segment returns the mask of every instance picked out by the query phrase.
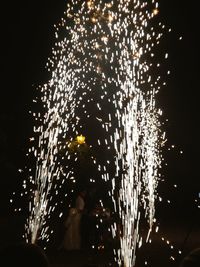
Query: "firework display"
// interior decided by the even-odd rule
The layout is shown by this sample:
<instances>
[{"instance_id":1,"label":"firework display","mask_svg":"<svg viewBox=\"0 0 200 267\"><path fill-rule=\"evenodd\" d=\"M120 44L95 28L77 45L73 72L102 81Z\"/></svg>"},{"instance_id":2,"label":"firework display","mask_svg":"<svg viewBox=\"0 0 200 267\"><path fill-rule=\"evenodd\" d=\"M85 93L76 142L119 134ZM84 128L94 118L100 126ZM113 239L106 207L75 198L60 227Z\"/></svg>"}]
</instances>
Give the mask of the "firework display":
<instances>
[{"instance_id":1,"label":"firework display","mask_svg":"<svg viewBox=\"0 0 200 267\"><path fill-rule=\"evenodd\" d=\"M113 204L113 213L117 214L118 219L111 224L111 231L114 239L119 237L120 242L119 248L114 248L115 260L119 266L131 267L135 264L137 248L143 244L143 238L140 233L141 223L145 220L150 227L146 237L147 241L155 221L155 203L157 196L157 187L159 180L159 171L162 161L161 147L165 140L165 135L161 129L161 120L162 112L157 105L156 97L161 85L160 76L156 77L154 54L162 34L162 25L159 24L160 33L154 29L154 18L158 13L158 1L123 0L103 1L99 0L77 1L67 2L67 9L59 24L55 26L55 45L52 50L52 55L47 62L47 66L50 76L48 82L38 88L41 96L37 102L42 102L43 106L42 111L34 115L37 123L34 127L34 145L29 150L29 157L36 158L36 166L34 175L29 175L29 182L34 185L33 196L29 203L29 217L27 217L25 239L29 242L35 243L38 238L49 241L51 231L48 220L56 208L55 197L66 180L76 181L75 172L72 162L77 160L78 156L77 148L87 149L91 148L97 153L91 159L101 179L106 185L107 193ZM86 143L89 139L89 148Z\"/></svg>"}]
</instances>

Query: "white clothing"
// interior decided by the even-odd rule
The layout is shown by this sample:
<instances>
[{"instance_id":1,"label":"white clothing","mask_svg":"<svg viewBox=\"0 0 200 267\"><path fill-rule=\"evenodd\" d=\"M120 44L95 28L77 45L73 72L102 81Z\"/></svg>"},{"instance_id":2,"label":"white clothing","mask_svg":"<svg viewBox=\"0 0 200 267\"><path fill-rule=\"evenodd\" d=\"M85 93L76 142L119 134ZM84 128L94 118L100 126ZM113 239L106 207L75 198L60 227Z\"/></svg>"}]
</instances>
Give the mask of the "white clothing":
<instances>
[{"instance_id":1,"label":"white clothing","mask_svg":"<svg viewBox=\"0 0 200 267\"><path fill-rule=\"evenodd\" d=\"M77 197L75 205L77 210L81 212L84 210L85 204L84 200L82 196L78 195L78 197Z\"/></svg>"},{"instance_id":2,"label":"white clothing","mask_svg":"<svg viewBox=\"0 0 200 267\"><path fill-rule=\"evenodd\" d=\"M79 195L76 200L75 207L70 209L69 214L64 224L66 228L63 245L64 249L69 250L73 250L80 249L81 247L81 238L80 227L82 215L85 205L84 199Z\"/></svg>"}]
</instances>

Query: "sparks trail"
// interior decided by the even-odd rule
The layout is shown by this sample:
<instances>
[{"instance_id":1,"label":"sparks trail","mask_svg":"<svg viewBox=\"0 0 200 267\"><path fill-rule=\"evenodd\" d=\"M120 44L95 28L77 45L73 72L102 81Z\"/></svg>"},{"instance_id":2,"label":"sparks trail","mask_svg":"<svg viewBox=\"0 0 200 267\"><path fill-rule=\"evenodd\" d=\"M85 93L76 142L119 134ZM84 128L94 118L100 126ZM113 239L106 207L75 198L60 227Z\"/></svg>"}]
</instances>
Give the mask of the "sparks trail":
<instances>
[{"instance_id":1,"label":"sparks trail","mask_svg":"<svg viewBox=\"0 0 200 267\"><path fill-rule=\"evenodd\" d=\"M152 59L155 44L159 42L162 33L156 33L150 22L158 12L158 3L154 1L134 1L126 0L106 1L89 0L87 1L73 1L67 5L67 10L56 29L56 42L47 65L51 77L49 81L41 87L42 99L45 111L41 125L34 130L39 134L37 147L31 150L37 160L35 177L32 182L36 185L36 193L33 200L30 204L30 214L26 226L26 238L32 242L40 238L48 241L49 237L48 219L57 204L53 202L55 190L59 194L58 185L73 176L73 170L70 163L72 159L65 140L73 140L74 136L84 131L91 135L88 129L96 129L95 134L97 138L91 141L93 147L98 151L104 151L104 155L101 159L97 157L94 161L103 181L112 186L108 193L113 202L114 210L119 215L120 235L120 248L115 250L115 259L120 266L130 267L134 265L137 247L143 243L140 234L140 221L143 216L148 221L150 233L155 217L155 208L156 190L159 174L158 170L162 161L160 145L164 138L160 126L161 110L156 107L156 94L159 89L159 80L151 76ZM113 238L119 237L118 226L114 223L112 229Z\"/></svg>"}]
</instances>

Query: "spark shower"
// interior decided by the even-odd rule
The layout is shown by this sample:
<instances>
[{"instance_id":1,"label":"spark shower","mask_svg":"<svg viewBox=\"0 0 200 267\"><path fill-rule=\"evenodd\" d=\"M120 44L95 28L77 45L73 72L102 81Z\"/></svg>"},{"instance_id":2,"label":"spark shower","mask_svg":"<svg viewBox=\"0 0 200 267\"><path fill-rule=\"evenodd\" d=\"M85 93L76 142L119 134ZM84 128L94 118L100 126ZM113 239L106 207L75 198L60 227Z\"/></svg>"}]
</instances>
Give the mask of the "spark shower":
<instances>
[{"instance_id":1,"label":"spark shower","mask_svg":"<svg viewBox=\"0 0 200 267\"><path fill-rule=\"evenodd\" d=\"M162 34L163 24L155 25L155 17L158 13L158 2L154 0L149 1L135 0L115 0L111 1L93 0L84 1L78 0L67 1L67 8L58 25L55 25L55 44L46 65L50 76L49 81L38 87L41 97L36 100L43 105L42 111L34 114L36 123L34 127L34 145L29 150L29 156L33 156L36 161L35 174L30 173L28 179L30 183L34 185L34 196L29 204L29 214L25 227L25 237L27 241L34 243L38 239L49 241L51 231L48 221L55 209L54 196L59 194L59 189L66 179L76 179L71 164L71 155L68 149L69 142L87 129L91 132L96 131L92 146L103 150L103 159L94 158L93 162L102 180L109 185L107 193L113 204L113 209L120 219L112 225L111 229L113 238L120 236L120 247L114 250L115 260L119 266L133 267L135 263L137 249L144 242L140 232L142 219L147 221L149 228L146 239L147 241L155 221L155 203L157 196L157 187L160 175L159 171L162 161L162 145L165 141L165 134L161 128L161 120L162 112L157 105L156 96L162 85L161 77L156 75L156 70L160 65L153 59Z\"/></svg>"}]
</instances>

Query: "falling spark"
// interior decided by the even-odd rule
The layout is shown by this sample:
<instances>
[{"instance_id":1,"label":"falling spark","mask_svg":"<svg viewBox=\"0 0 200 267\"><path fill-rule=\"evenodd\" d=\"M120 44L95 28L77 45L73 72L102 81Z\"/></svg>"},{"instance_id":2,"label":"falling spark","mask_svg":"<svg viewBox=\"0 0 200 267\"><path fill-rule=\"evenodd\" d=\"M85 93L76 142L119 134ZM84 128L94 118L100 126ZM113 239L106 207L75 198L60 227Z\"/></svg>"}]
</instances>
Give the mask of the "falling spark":
<instances>
[{"instance_id":1,"label":"falling spark","mask_svg":"<svg viewBox=\"0 0 200 267\"><path fill-rule=\"evenodd\" d=\"M157 107L156 95L160 88L158 83L159 79L155 80L151 74L152 58L154 58L154 47L162 35L154 30L150 22L158 13L158 1L122 0L109 1L109 3L99 0L80 1L75 0L67 5L67 10L58 26L55 26L55 45L52 51L52 56L46 64L51 76L47 83L39 87L44 113L32 113L38 123L34 126L35 137L29 140L36 143L36 148L32 146L29 151L37 159L35 177L30 176L30 181L35 187L33 199L29 204L30 213L26 225L26 239L34 243L38 239L49 240L49 228L47 219L57 207L51 200L58 190L58 182L64 179L70 180L73 176L73 171L70 166L71 156L66 144L66 140L72 141L82 130L88 128L92 131L95 124L95 130L98 137L91 145L99 151L103 151L103 159L96 158L92 160L101 174L102 179L106 184L112 183L112 190L108 192L113 202L114 212L121 218L118 226L116 222L112 225L113 238L120 238L120 249L115 251L115 258L119 266L133 267L135 263L137 247L143 242L140 233L140 222L144 218L149 222L149 229L146 240L148 241L155 219L155 202L157 195L156 190L159 178L159 169L162 161L161 148L165 142L165 135L161 130L160 118L163 112ZM110 150L113 154L110 158ZM159 63L154 65L160 67ZM114 173L110 170L114 168Z\"/></svg>"}]
</instances>

